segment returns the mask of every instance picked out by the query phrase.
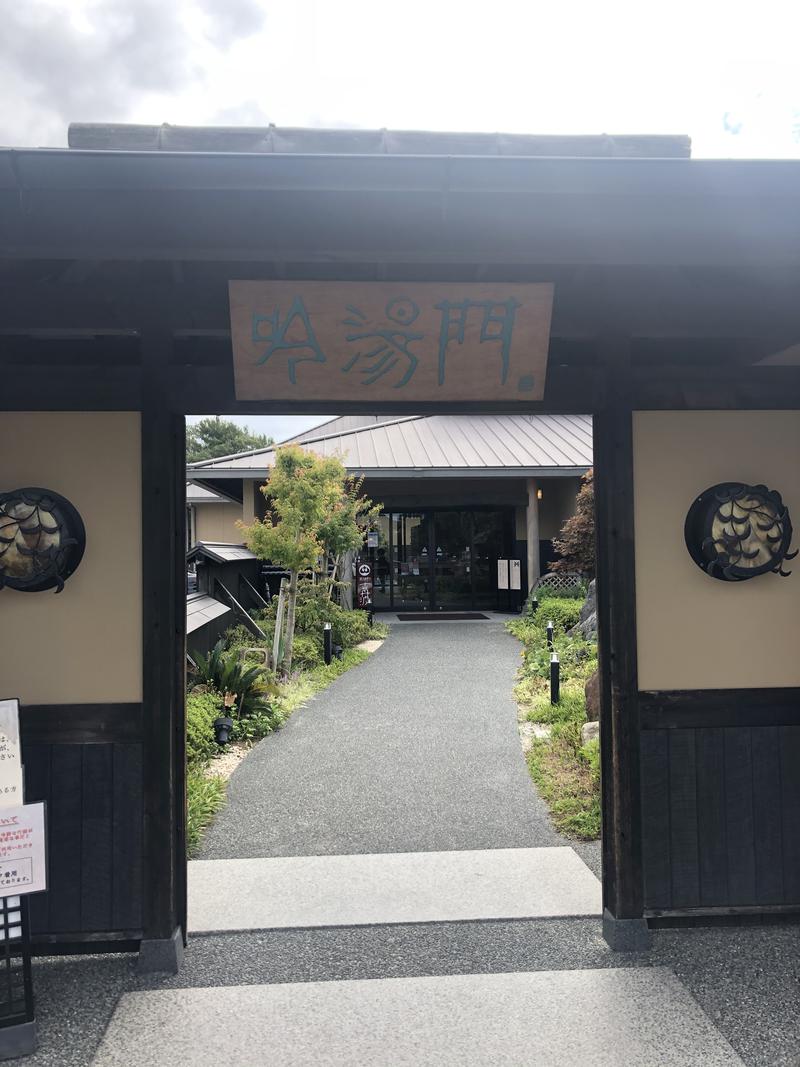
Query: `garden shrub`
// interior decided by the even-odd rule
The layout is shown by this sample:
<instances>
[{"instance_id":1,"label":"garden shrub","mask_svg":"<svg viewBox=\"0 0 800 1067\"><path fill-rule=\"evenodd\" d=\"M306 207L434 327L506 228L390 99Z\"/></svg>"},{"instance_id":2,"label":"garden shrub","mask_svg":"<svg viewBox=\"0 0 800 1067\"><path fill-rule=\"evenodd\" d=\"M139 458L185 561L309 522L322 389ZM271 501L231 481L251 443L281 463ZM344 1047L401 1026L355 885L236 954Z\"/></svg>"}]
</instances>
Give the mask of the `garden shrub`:
<instances>
[{"instance_id":1,"label":"garden shrub","mask_svg":"<svg viewBox=\"0 0 800 1067\"><path fill-rule=\"evenodd\" d=\"M302 670L312 669L323 662L323 641L321 633L318 637L312 634L296 631L295 636L293 654L293 666Z\"/></svg>"},{"instance_id":2,"label":"garden shrub","mask_svg":"<svg viewBox=\"0 0 800 1067\"><path fill-rule=\"evenodd\" d=\"M215 739L213 725L215 719L222 714L222 698L219 693L212 689L199 692L190 692L187 697L186 706L187 732L187 763L191 766L203 767L218 750Z\"/></svg>"},{"instance_id":3,"label":"garden shrub","mask_svg":"<svg viewBox=\"0 0 800 1067\"><path fill-rule=\"evenodd\" d=\"M563 633L575 626L579 620L580 612L583 605L583 600L569 597L548 597L541 600L537 611L533 618L534 625L541 630L546 630L548 619L554 623L554 633Z\"/></svg>"}]
</instances>

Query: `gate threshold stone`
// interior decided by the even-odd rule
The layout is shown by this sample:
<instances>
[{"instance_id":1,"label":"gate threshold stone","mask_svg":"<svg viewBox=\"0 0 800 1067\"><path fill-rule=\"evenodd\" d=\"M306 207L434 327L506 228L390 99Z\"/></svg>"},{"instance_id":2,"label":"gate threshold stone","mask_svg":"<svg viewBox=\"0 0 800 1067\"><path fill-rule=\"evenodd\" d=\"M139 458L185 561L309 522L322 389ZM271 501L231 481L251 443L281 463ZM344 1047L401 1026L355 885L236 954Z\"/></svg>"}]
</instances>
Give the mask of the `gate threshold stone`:
<instances>
[{"instance_id":1,"label":"gate threshold stone","mask_svg":"<svg viewBox=\"0 0 800 1067\"><path fill-rule=\"evenodd\" d=\"M601 915L601 883L570 847L534 848L192 861L188 868L189 933L207 933L242 930L578 916Z\"/></svg>"},{"instance_id":2,"label":"gate threshold stone","mask_svg":"<svg viewBox=\"0 0 800 1067\"><path fill-rule=\"evenodd\" d=\"M161 1066L194 1067L200 1063L223 1063L230 1067L247 1067L260 1062L275 1067L342 1067L356 1065L535 1065L539 1067L621 1067L744 1067L740 1059L674 975L664 968L561 971L194 988L127 993L121 998L94 1062L95 1067Z\"/></svg>"}]
</instances>

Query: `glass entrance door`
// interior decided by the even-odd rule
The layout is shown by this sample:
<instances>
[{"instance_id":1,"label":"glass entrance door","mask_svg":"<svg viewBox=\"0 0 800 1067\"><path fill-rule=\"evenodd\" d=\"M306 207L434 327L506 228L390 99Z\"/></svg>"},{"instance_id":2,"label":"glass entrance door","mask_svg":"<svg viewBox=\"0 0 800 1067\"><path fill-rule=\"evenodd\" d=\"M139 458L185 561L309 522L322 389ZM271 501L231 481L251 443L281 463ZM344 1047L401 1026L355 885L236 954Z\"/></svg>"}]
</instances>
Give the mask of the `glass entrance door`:
<instances>
[{"instance_id":1,"label":"glass entrance door","mask_svg":"<svg viewBox=\"0 0 800 1067\"><path fill-rule=\"evenodd\" d=\"M493 608L497 606L497 561L501 558L507 558L509 554L510 521L506 513L493 511L477 511L473 513L474 522L473 541L473 557L474 604L475 608Z\"/></svg>"},{"instance_id":2,"label":"glass entrance door","mask_svg":"<svg viewBox=\"0 0 800 1067\"><path fill-rule=\"evenodd\" d=\"M472 606L472 513L464 511L442 511L433 514L433 526L434 610L469 610Z\"/></svg>"},{"instance_id":3,"label":"glass entrance door","mask_svg":"<svg viewBox=\"0 0 800 1067\"><path fill-rule=\"evenodd\" d=\"M472 610L497 607L497 558L507 558L510 547L512 513L508 510L454 510L384 512L377 522L377 547L371 550L375 574L374 597L375 607L403 612Z\"/></svg>"},{"instance_id":4,"label":"glass entrance door","mask_svg":"<svg viewBox=\"0 0 800 1067\"><path fill-rule=\"evenodd\" d=\"M391 561L393 606L396 611L422 611L430 608L432 590L431 575L430 517L424 513L393 513L391 517L392 535L392 557Z\"/></svg>"}]
</instances>

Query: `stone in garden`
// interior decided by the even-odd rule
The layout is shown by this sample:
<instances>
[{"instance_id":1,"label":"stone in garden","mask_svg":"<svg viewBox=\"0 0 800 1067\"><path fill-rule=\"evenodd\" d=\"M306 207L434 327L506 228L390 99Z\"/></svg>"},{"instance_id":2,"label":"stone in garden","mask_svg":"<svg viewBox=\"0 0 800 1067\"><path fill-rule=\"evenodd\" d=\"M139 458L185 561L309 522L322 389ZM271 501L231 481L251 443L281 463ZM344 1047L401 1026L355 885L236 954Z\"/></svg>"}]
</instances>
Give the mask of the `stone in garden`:
<instances>
[{"instance_id":1,"label":"stone in garden","mask_svg":"<svg viewBox=\"0 0 800 1067\"><path fill-rule=\"evenodd\" d=\"M595 671L589 678L585 685L586 715L588 721L595 722L599 720L600 710L600 687L599 672Z\"/></svg>"},{"instance_id":2,"label":"stone in garden","mask_svg":"<svg viewBox=\"0 0 800 1067\"><path fill-rule=\"evenodd\" d=\"M578 623L568 632L572 636L581 636L587 640L595 640L597 636L597 615L596 592L596 581L592 580L588 588L587 597L581 610Z\"/></svg>"},{"instance_id":3,"label":"stone in garden","mask_svg":"<svg viewBox=\"0 0 800 1067\"><path fill-rule=\"evenodd\" d=\"M581 740L583 745L586 745L589 741L599 739L600 727L599 722L593 721L584 723L581 730Z\"/></svg>"}]
</instances>

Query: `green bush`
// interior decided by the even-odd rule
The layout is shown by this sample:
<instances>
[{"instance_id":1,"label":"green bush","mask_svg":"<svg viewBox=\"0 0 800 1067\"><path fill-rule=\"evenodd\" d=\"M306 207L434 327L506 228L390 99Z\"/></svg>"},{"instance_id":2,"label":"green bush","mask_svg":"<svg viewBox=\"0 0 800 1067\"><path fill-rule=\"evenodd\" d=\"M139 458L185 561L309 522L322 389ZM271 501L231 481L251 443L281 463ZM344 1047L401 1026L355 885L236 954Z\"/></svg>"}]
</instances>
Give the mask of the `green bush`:
<instances>
[{"instance_id":1,"label":"green bush","mask_svg":"<svg viewBox=\"0 0 800 1067\"><path fill-rule=\"evenodd\" d=\"M243 719L235 718L230 736L231 742L238 742L255 743L275 730L283 722L283 717L276 707L267 714L258 711Z\"/></svg>"},{"instance_id":2,"label":"green bush","mask_svg":"<svg viewBox=\"0 0 800 1067\"><path fill-rule=\"evenodd\" d=\"M296 632L293 645L293 668L304 670L312 669L323 662L323 641L321 633L318 637L309 633Z\"/></svg>"},{"instance_id":3,"label":"green bush","mask_svg":"<svg viewBox=\"0 0 800 1067\"><path fill-rule=\"evenodd\" d=\"M190 767L203 767L218 750L214 735L213 724L215 719L222 714L222 697L212 689L205 692L192 692L188 694L186 704L187 732L187 762Z\"/></svg>"},{"instance_id":4,"label":"green bush","mask_svg":"<svg viewBox=\"0 0 800 1067\"><path fill-rule=\"evenodd\" d=\"M540 601L540 605L533 619L535 627L545 631L548 620L553 621L555 633L563 633L577 624L583 604L583 599L578 599L566 597L549 597Z\"/></svg>"},{"instance_id":5,"label":"green bush","mask_svg":"<svg viewBox=\"0 0 800 1067\"><path fill-rule=\"evenodd\" d=\"M187 853L190 858L198 849L203 830L208 826L225 801L225 782L221 777L207 776L200 767L189 767L187 777Z\"/></svg>"}]
</instances>

